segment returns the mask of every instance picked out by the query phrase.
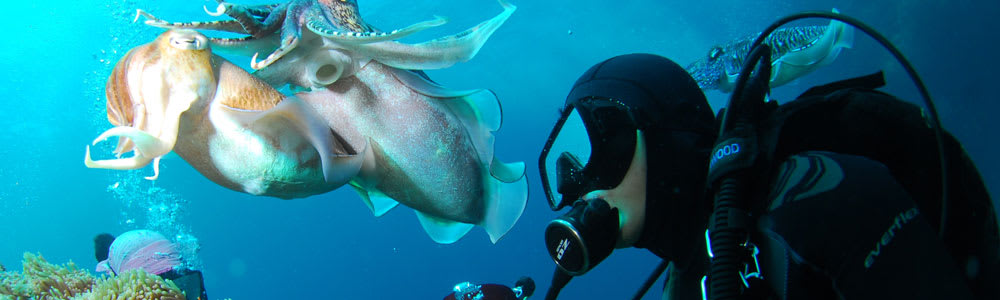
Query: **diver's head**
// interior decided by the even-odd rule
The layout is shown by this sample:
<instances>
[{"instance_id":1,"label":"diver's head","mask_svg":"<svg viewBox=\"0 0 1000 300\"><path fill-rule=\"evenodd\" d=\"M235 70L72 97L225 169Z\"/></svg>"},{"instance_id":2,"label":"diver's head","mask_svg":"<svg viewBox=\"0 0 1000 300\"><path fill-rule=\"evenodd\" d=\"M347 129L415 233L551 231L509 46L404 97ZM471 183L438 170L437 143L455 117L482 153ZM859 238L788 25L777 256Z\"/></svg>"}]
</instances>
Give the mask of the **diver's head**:
<instances>
[{"instance_id":1,"label":"diver's head","mask_svg":"<svg viewBox=\"0 0 1000 300\"><path fill-rule=\"evenodd\" d=\"M550 135L539 159L544 191L553 211L572 205L570 212L551 223L546 230L546 242L550 253L557 264L570 275L583 274L609 255L614 247L640 246L652 248L660 239L661 229L679 230L687 228L692 215L708 215L694 208L707 207L702 200L708 154L716 136L714 115L698 85L684 69L669 59L649 54L632 54L614 57L592 67L579 78L568 95L559 120ZM662 257L669 251L653 251Z\"/></svg>"},{"instance_id":2,"label":"diver's head","mask_svg":"<svg viewBox=\"0 0 1000 300\"><path fill-rule=\"evenodd\" d=\"M109 251L111 245L115 239L115 237L108 233L102 233L94 236L95 257L98 262L108 259L108 255Z\"/></svg>"}]
</instances>

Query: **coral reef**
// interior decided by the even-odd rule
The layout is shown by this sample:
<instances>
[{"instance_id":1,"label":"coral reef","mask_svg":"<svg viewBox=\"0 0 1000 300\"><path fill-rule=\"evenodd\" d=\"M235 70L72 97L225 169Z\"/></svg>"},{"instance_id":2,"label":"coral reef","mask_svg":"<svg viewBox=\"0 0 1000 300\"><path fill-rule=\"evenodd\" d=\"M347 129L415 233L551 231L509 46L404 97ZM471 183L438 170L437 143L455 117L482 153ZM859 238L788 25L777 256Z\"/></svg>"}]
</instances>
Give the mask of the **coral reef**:
<instances>
[{"instance_id":1,"label":"coral reef","mask_svg":"<svg viewBox=\"0 0 1000 300\"><path fill-rule=\"evenodd\" d=\"M7 271L0 265L0 300L104 300L121 299L144 300L184 300L185 296L173 282L142 270L133 270L122 273L119 276L96 278L86 271L77 269L74 263L70 262L62 265L49 264L40 254L24 253L23 272Z\"/></svg>"}]
</instances>

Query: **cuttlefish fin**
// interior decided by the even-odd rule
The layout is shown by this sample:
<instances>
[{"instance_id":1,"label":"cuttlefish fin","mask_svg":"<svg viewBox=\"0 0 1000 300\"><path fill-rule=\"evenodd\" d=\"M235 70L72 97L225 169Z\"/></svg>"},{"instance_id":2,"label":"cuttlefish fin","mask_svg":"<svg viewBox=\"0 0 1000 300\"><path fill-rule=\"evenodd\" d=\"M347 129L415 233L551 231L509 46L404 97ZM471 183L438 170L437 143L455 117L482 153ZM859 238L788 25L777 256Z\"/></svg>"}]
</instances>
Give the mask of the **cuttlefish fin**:
<instances>
[{"instance_id":1,"label":"cuttlefish fin","mask_svg":"<svg viewBox=\"0 0 1000 300\"><path fill-rule=\"evenodd\" d=\"M828 65L837 58L843 48L853 48L854 33L852 27L840 21L832 20L824 32L813 44L782 56L772 63L771 86L778 86L798 78L820 67ZM833 13L839 13L838 9L833 9Z\"/></svg>"},{"instance_id":2,"label":"cuttlefish fin","mask_svg":"<svg viewBox=\"0 0 1000 300\"><path fill-rule=\"evenodd\" d=\"M331 129L319 114L310 106L299 98L293 96L284 99L274 107L264 111L248 111L231 108L225 110L230 117L235 119L248 129L260 135L277 139L284 149L294 149L295 145L307 143L314 147L320 157L323 172L326 182L333 185L342 185L348 183L352 177L357 175L361 167L364 152L368 146L367 143L360 148L353 147Z\"/></svg>"},{"instance_id":3,"label":"cuttlefish fin","mask_svg":"<svg viewBox=\"0 0 1000 300\"><path fill-rule=\"evenodd\" d=\"M494 160L493 165L498 169L505 169L500 173L512 175L503 179L511 179L515 176L519 176L515 181L507 182L497 177L492 176L488 177L485 189L485 215L483 221L476 225L482 226L489 236L491 242L495 243L509 231L520 217L526 205L527 193L527 180L524 174L524 162L505 164ZM453 243L469 232L474 225L437 218L420 212L415 211L419 221L427 234L437 243L448 244Z\"/></svg>"},{"instance_id":4,"label":"cuttlefish fin","mask_svg":"<svg viewBox=\"0 0 1000 300\"><path fill-rule=\"evenodd\" d=\"M374 216L379 217L383 215L398 205L398 202L380 191L373 189L366 189L352 184L352 186L372 212Z\"/></svg>"},{"instance_id":5,"label":"cuttlefish fin","mask_svg":"<svg viewBox=\"0 0 1000 300\"><path fill-rule=\"evenodd\" d=\"M524 162L508 163L503 163L494 158L490 164L490 177L488 177L485 203L486 207L484 218L480 226L484 228L489 235L492 242L495 243L513 227L523 212L528 195L527 179L525 175L525 166Z\"/></svg>"},{"instance_id":6,"label":"cuttlefish fin","mask_svg":"<svg viewBox=\"0 0 1000 300\"><path fill-rule=\"evenodd\" d=\"M363 44L345 44L344 47L385 64L396 68L417 70L438 69L449 67L457 63L467 61L474 57L488 39L510 16L516 10L515 6L503 0L498 0L505 10L500 14L469 29L457 34L417 44L405 44L394 41L387 41Z\"/></svg>"},{"instance_id":7,"label":"cuttlefish fin","mask_svg":"<svg viewBox=\"0 0 1000 300\"><path fill-rule=\"evenodd\" d=\"M502 108L499 101L493 92L488 90L475 90L457 91L447 89L412 71L396 70L392 74L403 83L415 91L427 96L440 99L445 106L461 120L482 164L485 168L484 180L485 216L479 225L485 229L495 244L518 220L526 204L528 189L524 162L504 163L494 157L494 133L502 126ZM453 233L461 231L456 229L441 229L431 225L443 225L441 220L428 221L420 220L424 227L439 231L439 238L452 237L443 233ZM428 232L433 238L434 233Z\"/></svg>"},{"instance_id":8,"label":"cuttlefish fin","mask_svg":"<svg viewBox=\"0 0 1000 300\"><path fill-rule=\"evenodd\" d=\"M475 226L472 224L462 223L434 217L415 210L415 212L420 223L425 231L433 241L442 244L449 244L454 243L470 231Z\"/></svg>"}]
</instances>

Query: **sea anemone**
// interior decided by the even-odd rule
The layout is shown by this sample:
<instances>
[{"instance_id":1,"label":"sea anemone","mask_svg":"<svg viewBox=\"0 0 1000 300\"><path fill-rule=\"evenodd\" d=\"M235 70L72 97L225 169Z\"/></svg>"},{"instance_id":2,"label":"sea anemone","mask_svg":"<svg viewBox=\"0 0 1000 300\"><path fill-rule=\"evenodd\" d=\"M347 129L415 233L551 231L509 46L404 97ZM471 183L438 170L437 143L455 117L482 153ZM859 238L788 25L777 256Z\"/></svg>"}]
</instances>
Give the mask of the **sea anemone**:
<instances>
[{"instance_id":1,"label":"sea anemone","mask_svg":"<svg viewBox=\"0 0 1000 300\"><path fill-rule=\"evenodd\" d=\"M145 300L184 300L185 296L177 286L171 281L165 280L158 276L147 272L141 269L136 269L124 272L114 277L106 277L98 279L91 292L73 298L73 300L107 300L122 299Z\"/></svg>"},{"instance_id":2,"label":"sea anemone","mask_svg":"<svg viewBox=\"0 0 1000 300\"><path fill-rule=\"evenodd\" d=\"M86 271L77 269L74 263L70 262L63 265L57 265L49 263L40 255L36 255L26 252L23 257L23 272L19 274L12 272L5 272L0 275L0 296L16 299L36 299L40 300L55 299L68 299L76 295L89 291L94 282L95 278Z\"/></svg>"},{"instance_id":3,"label":"sea anemone","mask_svg":"<svg viewBox=\"0 0 1000 300\"><path fill-rule=\"evenodd\" d=\"M28 299L35 294L33 290L25 277L15 272L6 272L0 271L0 299L10 299L15 300Z\"/></svg>"},{"instance_id":4,"label":"sea anemone","mask_svg":"<svg viewBox=\"0 0 1000 300\"><path fill-rule=\"evenodd\" d=\"M140 300L185 300L184 294L173 282L139 268L123 272L117 276L96 278L86 271L77 269L74 263L70 262L63 265L56 265L49 263L40 255L24 253L23 272L6 271L0 265L0 300L115 300L119 299Z\"/></svg>"}]
</instances>

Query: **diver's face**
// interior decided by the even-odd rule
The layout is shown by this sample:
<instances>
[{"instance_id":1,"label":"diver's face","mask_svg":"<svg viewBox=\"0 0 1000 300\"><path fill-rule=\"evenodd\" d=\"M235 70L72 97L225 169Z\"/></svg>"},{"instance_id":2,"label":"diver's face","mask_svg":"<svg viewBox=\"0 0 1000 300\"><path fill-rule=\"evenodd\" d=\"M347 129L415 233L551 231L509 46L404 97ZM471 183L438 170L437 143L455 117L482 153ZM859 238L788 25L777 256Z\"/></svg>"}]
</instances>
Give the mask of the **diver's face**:
<instances>
[{"instance_id":1,"label":"diver's face","mask_svg":"<svg viewBox=\"0 0 1000 300\"><path fill-rule=\"evenodd\" d=\"M643 228L645 212L647 172L647 154L642 131L636 131L637 136L634 154L627 173L619 185L611 189L590 191L582 198L588 201L599 198L605 200L611 207L619 209L619 223L620 232L616 247L621 248L630 247L636 243L640 236Z\"/></svg>"}]
</instances>

